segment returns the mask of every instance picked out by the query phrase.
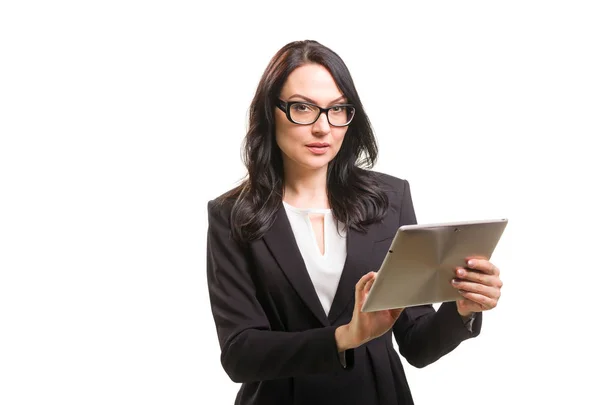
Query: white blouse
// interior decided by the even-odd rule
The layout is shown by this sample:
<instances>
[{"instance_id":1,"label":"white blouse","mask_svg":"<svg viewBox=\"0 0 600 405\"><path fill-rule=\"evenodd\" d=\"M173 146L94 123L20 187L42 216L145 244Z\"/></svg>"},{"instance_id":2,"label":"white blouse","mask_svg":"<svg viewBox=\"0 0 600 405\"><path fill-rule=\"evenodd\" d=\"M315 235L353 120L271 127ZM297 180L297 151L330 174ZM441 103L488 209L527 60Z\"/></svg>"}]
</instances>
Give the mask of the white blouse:
<instances>
[{"instance_id":1,"label":"white blouse","mask_svg":"<svg viewBox=\"0 0 600 405\"><path fill-rule=\"evenodd\" d=\"M328 314L335 295L346 259L346 237L347 233L344 225L335 220L330 209L300 209L283 202L291 226L299 249L324 311ZM324 218L324 255L320 251L310 218L310 214L321 214Z\"/></svg>"}]
</instances>

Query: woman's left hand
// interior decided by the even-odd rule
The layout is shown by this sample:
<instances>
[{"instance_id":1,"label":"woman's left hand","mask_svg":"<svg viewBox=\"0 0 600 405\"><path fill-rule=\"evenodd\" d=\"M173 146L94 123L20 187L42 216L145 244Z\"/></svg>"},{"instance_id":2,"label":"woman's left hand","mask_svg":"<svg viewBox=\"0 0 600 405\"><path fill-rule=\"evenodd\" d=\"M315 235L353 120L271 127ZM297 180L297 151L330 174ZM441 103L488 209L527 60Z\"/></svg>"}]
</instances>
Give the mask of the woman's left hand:
<instances>
[{"instance_id":1,"label":"woman's left hand","mask_svg":"<svg viewBox=\"0 0 600 405\"><path fill-rule=\"evenodd\" d=\"M487 260L480 258L467 258L467 266L457 268L455 272L456 276L451 282L452 284L465 299L457 300L457 306L459 314L465 317L470 315L475 312L480 312L494 308L497 304L501 294L500 291L503 284L499 277L500 272L497 267Z\"/></svg>"}]
</instances>

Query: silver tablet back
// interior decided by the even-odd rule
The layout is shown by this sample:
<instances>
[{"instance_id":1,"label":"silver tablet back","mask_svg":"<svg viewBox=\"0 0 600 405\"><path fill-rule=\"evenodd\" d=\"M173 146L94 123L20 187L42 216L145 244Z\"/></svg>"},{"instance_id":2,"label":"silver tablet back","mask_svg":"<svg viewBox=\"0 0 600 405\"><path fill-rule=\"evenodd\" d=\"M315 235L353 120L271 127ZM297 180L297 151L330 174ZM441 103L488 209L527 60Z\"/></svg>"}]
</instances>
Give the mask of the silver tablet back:
<instances>
[{"instance_id":1,"label":"silver tablet back","mask_svg":"<svg viewBox=\"0 0 600 405\"><path fill-rule=\"evenodd\" d=\"M377 277L361 310L367 312L385 309L402 308L418 305L453 301L463 298L449 282L455 277L455 267L466 266L466 257L479 256L490 259L508 223L508 219L456 222L448 223L404 226L399 228L379 271Z\"/></svg>"}]
</instances>

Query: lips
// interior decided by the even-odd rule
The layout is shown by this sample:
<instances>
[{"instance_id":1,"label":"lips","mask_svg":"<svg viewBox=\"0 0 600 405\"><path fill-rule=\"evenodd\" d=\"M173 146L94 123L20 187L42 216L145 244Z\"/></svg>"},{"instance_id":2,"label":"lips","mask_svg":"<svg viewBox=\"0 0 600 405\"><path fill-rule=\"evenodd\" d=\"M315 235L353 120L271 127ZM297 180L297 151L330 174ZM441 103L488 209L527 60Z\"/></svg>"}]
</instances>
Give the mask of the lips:
<instances>
[{"instance_id":1,"label":"lips","mask_svg":"<svg viewBox=\"0 0 600 405\"><path fill-rule=\"evenodd\" d=\"M315 155L322 155L328 152L329 144L325 143L313 143L306 145L309 151Z\"/></svg>"}]
</instances>

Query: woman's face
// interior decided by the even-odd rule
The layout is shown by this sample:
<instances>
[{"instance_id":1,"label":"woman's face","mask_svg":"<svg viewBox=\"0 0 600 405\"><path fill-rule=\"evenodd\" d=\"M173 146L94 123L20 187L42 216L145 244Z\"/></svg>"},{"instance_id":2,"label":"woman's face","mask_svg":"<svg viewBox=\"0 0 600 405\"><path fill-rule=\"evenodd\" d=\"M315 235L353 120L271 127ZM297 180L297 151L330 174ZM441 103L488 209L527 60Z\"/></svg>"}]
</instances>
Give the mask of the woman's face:
<instances>
[{"instance_id":1,"label":"woman's face","mask_svg":"<svg viewBox=\"0 0 600 405\"><path fill-rule=\"evenodd\" d=\"M325 113L321 114L314 124L306 125L300 125L290 122L283 111L275 107L275 124L276 142L281 150L285 168L292 166L296 169L318 170L326 167L339 151L348 127L340 127L330 126ZM295 69L288 77L281 91L279 98L286 102L309 102L324 108L348 102L338 88L333 78L327 69L317 64L308 64Z\"/></svg>"}]
</instances>

